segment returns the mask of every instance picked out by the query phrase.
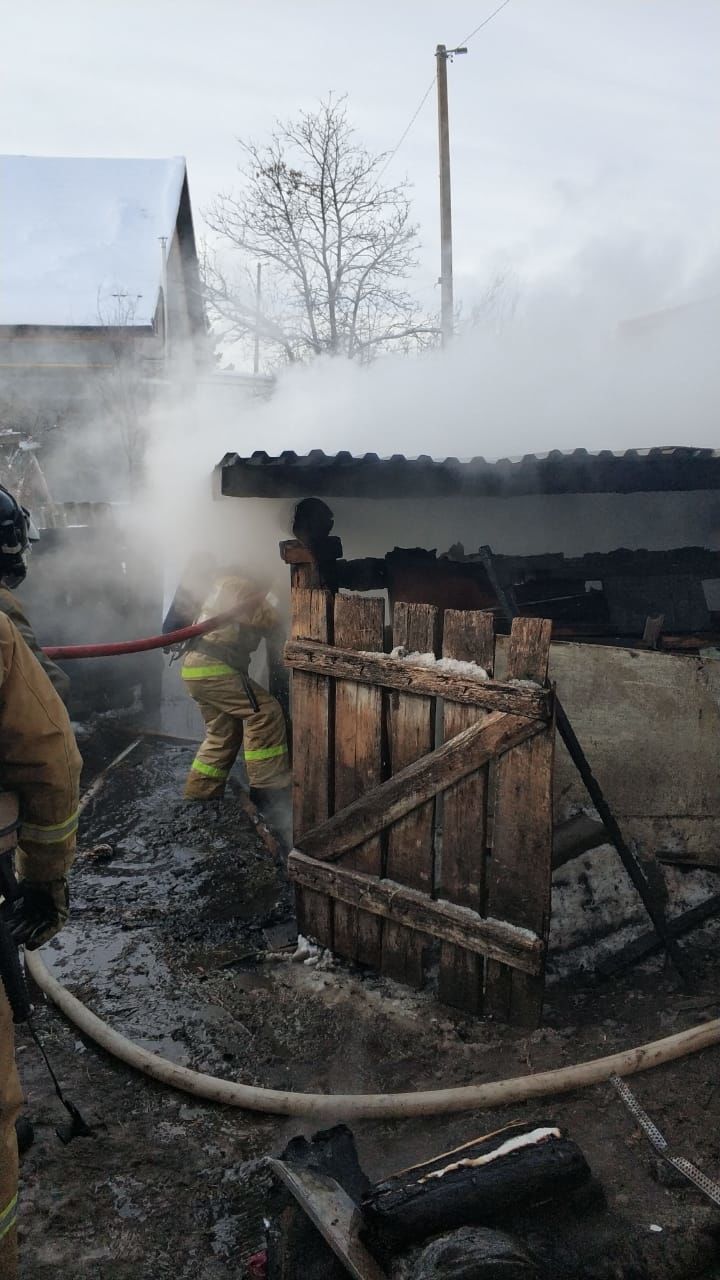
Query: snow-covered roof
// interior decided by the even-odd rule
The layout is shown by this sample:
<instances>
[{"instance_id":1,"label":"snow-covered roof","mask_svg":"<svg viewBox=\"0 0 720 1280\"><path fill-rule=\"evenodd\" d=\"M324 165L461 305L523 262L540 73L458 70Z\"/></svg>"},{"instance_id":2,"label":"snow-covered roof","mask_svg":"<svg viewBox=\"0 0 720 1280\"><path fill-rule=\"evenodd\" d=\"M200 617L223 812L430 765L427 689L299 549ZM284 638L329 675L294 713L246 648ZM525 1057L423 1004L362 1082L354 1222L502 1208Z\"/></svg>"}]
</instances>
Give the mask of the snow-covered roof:
<instances>
[{"instance_id":1,"label":"snow-covered roof","mask_svg":"<svg viewBox=\"0 0 720 1280\"><path fill-rule=\"evenodd\" d=\"M100 326L116 324L150 325L155 317L162 277L161 236L171 240L176 224L186 168L184 158L152 159L67 158L0 155L0 326Z\"/></svg>"}]
</instances>

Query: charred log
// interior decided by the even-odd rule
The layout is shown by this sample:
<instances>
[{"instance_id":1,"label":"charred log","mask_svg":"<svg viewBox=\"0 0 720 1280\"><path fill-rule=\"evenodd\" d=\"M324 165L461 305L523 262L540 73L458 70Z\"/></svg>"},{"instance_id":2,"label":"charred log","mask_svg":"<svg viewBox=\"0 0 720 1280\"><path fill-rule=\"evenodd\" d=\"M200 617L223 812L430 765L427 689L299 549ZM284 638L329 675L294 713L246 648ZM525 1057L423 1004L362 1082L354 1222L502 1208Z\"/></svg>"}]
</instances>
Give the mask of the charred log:
<instances>
[{"instance_id":1,"label":"charred log","mask_svg":"<svg viewBox=\"0 0 720 1280\"><path fill-rule=\"evenodd\" d=\"M295 1169L308 1169L332 1177L347 1193L354 1202L358 1203L369 1192L371 1184L360 1165L353 1135L346 1125L338 1125L328 1130L318 1131L311 1140L300 1135L290 1140L279 1159Z\"/></svg>"},{"instance_id":2,"label":"charred log","mask_svg":"<svg viewBox=\"0 0 720 1280\"><path fill-rule=\"evenodd\" d=\"M591 1172L580 1149L555 1126L519 1123L464 1145L429 1162L391 1176L376 1185L360 1202L369 1237L382 1256L449 1229L466 1225L497 1226L514 1214L565 1197L590 1182Z\"/></svg>"}]
</instances>

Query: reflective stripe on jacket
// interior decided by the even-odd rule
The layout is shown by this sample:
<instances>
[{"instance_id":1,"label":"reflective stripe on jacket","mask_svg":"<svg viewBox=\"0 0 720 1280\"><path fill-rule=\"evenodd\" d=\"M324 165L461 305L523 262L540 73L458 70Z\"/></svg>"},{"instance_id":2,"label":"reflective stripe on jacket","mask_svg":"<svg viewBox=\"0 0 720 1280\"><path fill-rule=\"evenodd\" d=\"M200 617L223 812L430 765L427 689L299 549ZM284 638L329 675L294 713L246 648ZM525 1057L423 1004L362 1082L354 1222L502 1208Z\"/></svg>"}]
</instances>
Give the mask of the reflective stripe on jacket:
<instances>
[{"instance_id":1,"label":"reflective stripe on jacket","mask_svg":"<svg viewBox=\"0 0 720 1280\"><path fill-rule=\"evenodd\" d=\"M18 1197L16 1193L5 1207L0 1206L0 1241L4 1238L15 1225L17 1220L17 1207Z\"/></svg>"}]
</instances>

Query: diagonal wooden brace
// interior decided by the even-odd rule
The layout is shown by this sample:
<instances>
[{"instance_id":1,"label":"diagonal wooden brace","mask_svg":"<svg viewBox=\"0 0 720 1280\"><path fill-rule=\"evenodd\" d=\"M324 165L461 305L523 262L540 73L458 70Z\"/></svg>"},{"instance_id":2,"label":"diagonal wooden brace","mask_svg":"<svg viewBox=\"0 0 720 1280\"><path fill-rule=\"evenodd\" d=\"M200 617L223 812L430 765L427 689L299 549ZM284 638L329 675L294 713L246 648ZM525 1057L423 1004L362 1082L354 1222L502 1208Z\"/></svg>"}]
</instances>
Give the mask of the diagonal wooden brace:
<instances>
[{"instance_id":1,"label":"diagonal wooden brace","mask_svg":"<svg viewBox=\"0 0 720 1280\"><path fill-rule=\"evenodd\" d=\"M494 757L547 730L546 723L501 712L494 712L479 722L448 740L434 751L399 772L318 826L305 832L298 844L299 851L319 860L333 861L400 819Z\"/></svg>"}]
</instances>

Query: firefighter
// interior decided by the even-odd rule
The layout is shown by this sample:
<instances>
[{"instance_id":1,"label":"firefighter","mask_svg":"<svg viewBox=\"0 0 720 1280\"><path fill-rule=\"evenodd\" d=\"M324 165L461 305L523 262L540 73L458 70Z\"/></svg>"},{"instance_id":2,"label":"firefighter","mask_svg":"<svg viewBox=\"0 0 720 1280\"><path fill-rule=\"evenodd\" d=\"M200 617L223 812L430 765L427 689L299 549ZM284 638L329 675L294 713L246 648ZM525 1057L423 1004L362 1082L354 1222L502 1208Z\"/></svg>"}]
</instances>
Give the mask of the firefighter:
<instances>
[{"instance_id":1,"label":"firefighter","mask_svg":"<svg viewBox=\"0 0 720 1280\"><path fill-rule=\"evenodd\" d=\"M291 781L284 716L278 701L249 677L248 670L251 657L263 638L274 632L279 622L272 599L240 571L232 569L220 573L200 612L199 621L232 611L237 615L200 639L193 640L183 662L182 677L191 696L197 702L206 724L206 737L193 762L185 787L185 797L194 801L222 798L228 776L242 746L251 793L287 788Z\"/></svg>"},{"instance_id":2,"label":"firefighter","mask_svg":"<svg viewBox=\"0 0 720 1280\"><path fill-rule=\"evenodd\" d=\"M74 856L78 815L78 795L81 761L65 707L10 618L0 613L0 789L17 794L21 810L16 865L19 892L10 909L6 906L2 915L15 943L33 950L55 935L67 919L69 902L66 876ZM17 1146L15 1124L23 1097L14 1061L12 1014L4 989L0 983L0 1280L14 1280L17 1273L16 1218L17 1212ZM0 571L8 566L0 553Z\"/></svg>"},{"instance_id":3,"label":"firefighter","mask_svg":"<svg viewBox=\"0 0 720 1280\"><path fill-rule=\"evenodd\" d=\"M50 680L63 702L67 704L70 691L70 682L68 676L42 652L29 621L12 593L25 577L27 569L27 558L33 542L38 540L39 535L26 508L20 506L12 494L0 484L0 611L12 620L28 646L44 668Z\"/></svg>"}]
</instances>

